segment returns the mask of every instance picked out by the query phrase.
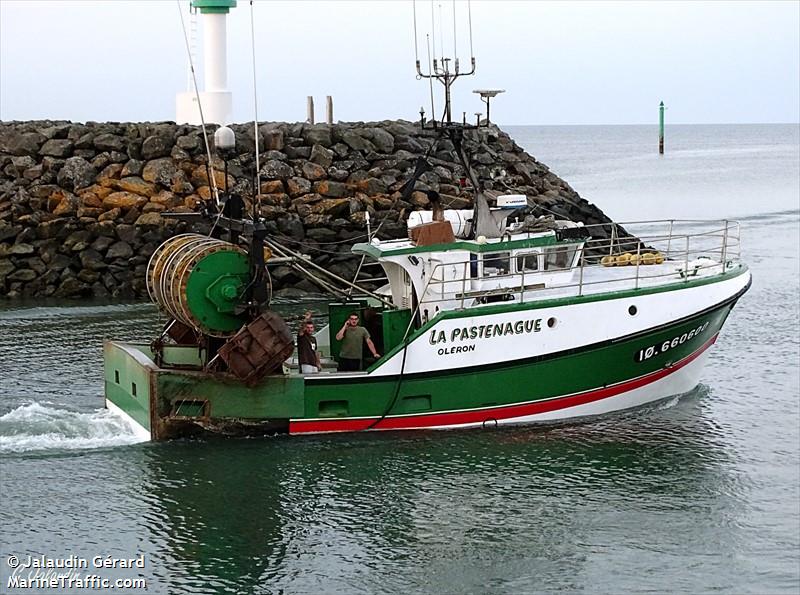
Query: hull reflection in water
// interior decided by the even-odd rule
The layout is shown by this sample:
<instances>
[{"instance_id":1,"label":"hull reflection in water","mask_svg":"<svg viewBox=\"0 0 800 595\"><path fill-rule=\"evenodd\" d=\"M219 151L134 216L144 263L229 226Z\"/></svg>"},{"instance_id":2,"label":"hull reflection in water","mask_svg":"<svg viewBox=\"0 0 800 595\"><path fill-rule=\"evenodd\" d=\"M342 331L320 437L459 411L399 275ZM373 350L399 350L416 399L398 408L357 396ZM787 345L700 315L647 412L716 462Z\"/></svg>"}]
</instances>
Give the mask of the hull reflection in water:
<instances>
[{"instance_id":1,"label":"hull reflection in water","mask_svg":"<svg viewBox=\"0 0 800 595\"><path fill-rule=\"evenodd\" d=\"M205 585L232 590L319 592L430 590L431 585L446 585L454 592L463 592L488 579L496 589L534 590L545 581L549 588L592 588L580 577L593 574L591 562L583 556L587 544L599 544L653 510L681 510L680 515L671 515L670 531L699 538L706 527L731 524L728 511L740 509L740 487L726 472L728 461L717 430L702 417L703 387L658 415L646 410L619 414L612 424L605 421L543 429L519 428L479 433L458 431L436 436L413 432L397 436L366 434L309 438L299 443L288 438L174 443L147 450L148 527L157 541L167 535L171 575L159 577L170 593L191 593ZM416 569L408 574L402 570L410 564ZM736 539L726 546L735 551Z\"/></svg>"}]
</instances>

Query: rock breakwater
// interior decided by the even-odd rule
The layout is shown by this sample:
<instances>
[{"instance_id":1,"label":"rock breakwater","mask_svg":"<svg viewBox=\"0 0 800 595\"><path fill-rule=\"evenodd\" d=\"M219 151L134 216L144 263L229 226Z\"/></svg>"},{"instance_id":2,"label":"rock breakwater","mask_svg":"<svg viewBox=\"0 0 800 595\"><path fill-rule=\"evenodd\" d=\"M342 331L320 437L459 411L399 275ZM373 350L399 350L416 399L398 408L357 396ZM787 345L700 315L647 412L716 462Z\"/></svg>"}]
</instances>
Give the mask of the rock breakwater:
<instances>
[{"instance_id":1,"label":"rock breakwater","mask_svg":"<svg viewBox=\"0 0 800 595\"><path fill-rule=\"evenodd\" d=\"M187 231L186 224L160 217L164 211L192 212L211 192L201 127L168 123L75 123L60 121L0 122L0 297L145 297L145 272L150 255L167 237ZM358 265L349 248L366 236L366 212L382 238L404 237L409 212L429 207L426 190L438 190L446 208L470 208L473 193L449 139L436 140L436 133L404 120L369 123L316 124L265 123L258 127L261 181L257 201L275 239L312 256L317 263L348 278ZM526 195L533 211L590 224L611 221L494 125L465 131L464 144L475 171L489 190ZM252 125L232 125L237 141L235 153L227 165L227 178L222 160L216 157L210 169L217 185L251 198L255 184L254 131ZM276 289L318 290L288 267L276 267L272 276ZM423 174L408 202L400 200L400 189L413 172L417 157L428 152L433 169Z\"/></svg>"}]
</instances>

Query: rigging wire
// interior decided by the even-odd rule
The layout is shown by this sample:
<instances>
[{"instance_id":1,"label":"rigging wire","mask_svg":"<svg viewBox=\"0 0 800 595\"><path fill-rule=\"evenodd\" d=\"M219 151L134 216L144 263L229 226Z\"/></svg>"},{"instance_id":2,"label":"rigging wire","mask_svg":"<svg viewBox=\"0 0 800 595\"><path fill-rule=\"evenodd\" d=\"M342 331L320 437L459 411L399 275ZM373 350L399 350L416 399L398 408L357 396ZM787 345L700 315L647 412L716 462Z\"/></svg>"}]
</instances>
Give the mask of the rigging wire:
<instances>
[{"instance_id":1,"label":"rigging wire","mask_svg":"<svg viewBox=\"0 0 800 595\"><path fill-rule=\"evenodd\" d=\"M259 140L258 119L258 110L256 74L256 58L254 28L254 17L253 0L250 0L250 18L253 78L254 116L255 165L256 172L255 177L255 188L253 204L253 216L254 224L258 213L260 214L260 198L261 193L260 184Z\"/></svg>"},{"instance_id":2,"label":"rigging wire","mask_svg":"<svg viewBox=\"0 0 800 595\"><path fill-rule=\"evenodd\" d=\"M207 158L209 167L212 167L213 172L211 151L206 128L194 66L188 37L183 14L180 3L180 0L176 0L183 32L184 39L189 60L189 64L194 88L197 101ZM218 209L220 204L218 191L214 174L208 175L210 185L212 190L212 195Z\"/></svg>"},{"instance_id":3,"label":"rigging wire","mask_svg":"<svg viewBox=\"0 0 800 595\"><path fill-rule=\"evenodd\" d=\"M433 76L428 76L430 92L431 108L431 115L435 124L436 119L435 118L436 113L435 110L434 94L433 85ZM432 69L431 56L431 44L430 35L426 34L427 46L428 59L429 67L429 73L433 73ZM435 45L435 39L434 42Z\"/></svg>"}]
</instances>

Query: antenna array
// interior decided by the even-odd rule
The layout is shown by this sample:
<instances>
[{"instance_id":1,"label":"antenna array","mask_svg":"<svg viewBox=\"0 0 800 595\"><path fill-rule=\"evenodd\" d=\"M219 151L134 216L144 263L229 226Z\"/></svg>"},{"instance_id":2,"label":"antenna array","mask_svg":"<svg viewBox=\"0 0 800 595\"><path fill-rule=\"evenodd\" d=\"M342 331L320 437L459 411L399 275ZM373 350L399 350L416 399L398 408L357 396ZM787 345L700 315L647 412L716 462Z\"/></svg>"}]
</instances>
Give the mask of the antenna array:
<instances>
[{"instance_id":1,"label":"antenna array","mask_svg":"<svg viewBox=\"0 0 800 595\"><path fill-rule=\"evenodd\" d=\"M445 56L442 19L442 4L438 3L439 50L442 54L437 56L436 31L437 20L435 14L434 0L430 1L431 23L431 32L425 36L428 55L427 71L423 72L422 65L419 57L416 4L416 0L413 4L414 26L414 40L417 77L421 79L428 79L430 84L431 106L433 114L433 124L436 125L433 86L434 79L444 86L444 106L442 121L448 124L452 124L451 86L459 77L472 75L475 71L476 62L473 51L471 8L471 2L467 1L469 32L470 60L470 71L462 71L458 55L457 40L456 0L452 0L453 10L453 53L451 57Z\"/></svg>"}]
</instances>

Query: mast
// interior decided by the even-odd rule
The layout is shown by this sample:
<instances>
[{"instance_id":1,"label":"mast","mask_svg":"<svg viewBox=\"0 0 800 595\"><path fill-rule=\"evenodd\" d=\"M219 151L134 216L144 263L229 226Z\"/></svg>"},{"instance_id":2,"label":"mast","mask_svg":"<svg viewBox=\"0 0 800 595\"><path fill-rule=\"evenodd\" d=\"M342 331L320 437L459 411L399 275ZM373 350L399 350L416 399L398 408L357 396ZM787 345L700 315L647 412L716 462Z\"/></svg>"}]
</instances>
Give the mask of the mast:
<instances>
[{"instance_id":1,"label":"mast","mask_svg":"<svg viewBox=\"0 0 800 595\"><path fill-rule=\"evenodd\" d=\"M434 40L433 57L432 62L429 66L427 72L423 72L421 62L418 55L417 40L416 8L414 4L415 64L418 78L436 80L444 86L444 109L443 120L448 126L452 124L452 114L451 85L460 77L475 74L476 62L472 49L471 7L468 2L470 33L470 71L461 71L460 62L457 54L456 35L456 5L454 1L453 6L453 57L436 56L435 35L435 24L433 12L433 5L431 5L431 36ZM441 15L440 17L440 51L444 53L443 41L441 37ZM435 125L435 112L431 119Z\"/></svg>"}]
</instances>

